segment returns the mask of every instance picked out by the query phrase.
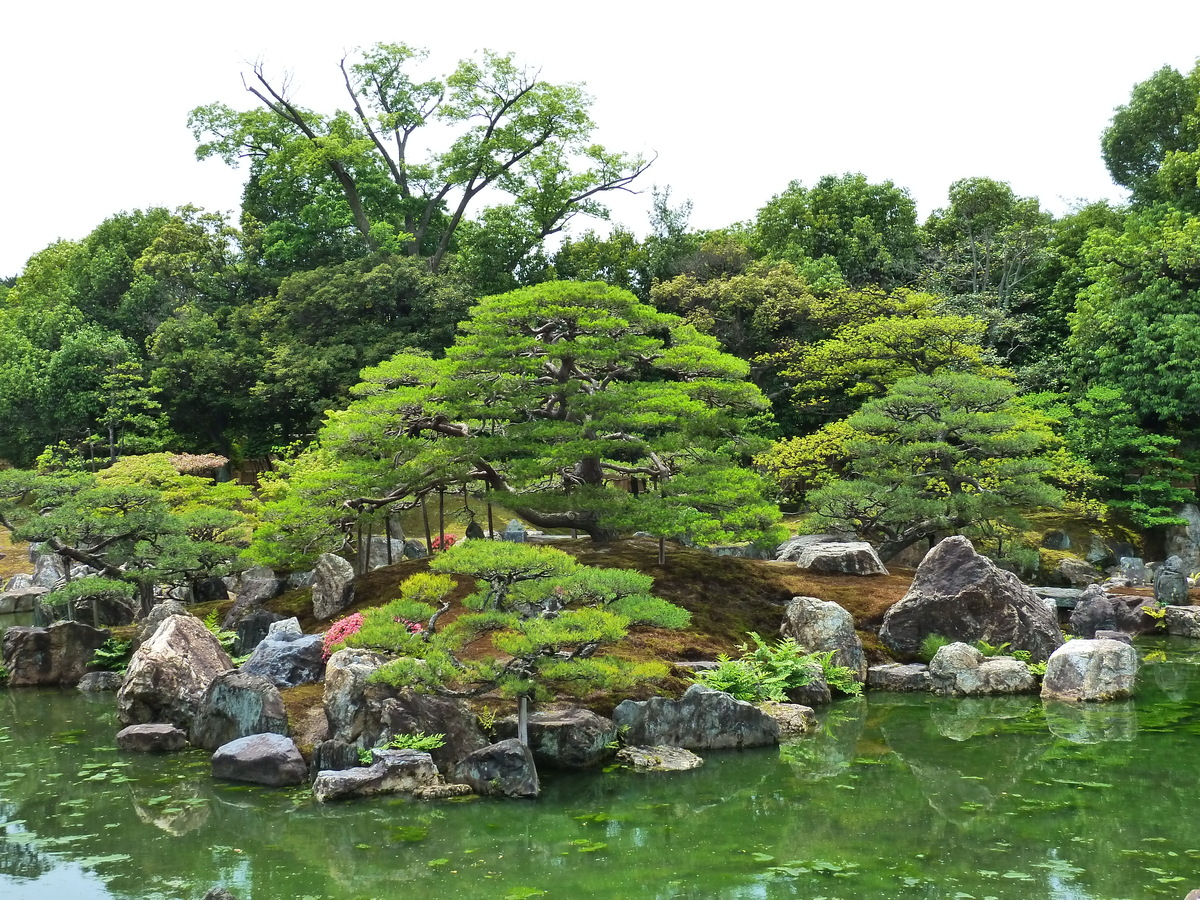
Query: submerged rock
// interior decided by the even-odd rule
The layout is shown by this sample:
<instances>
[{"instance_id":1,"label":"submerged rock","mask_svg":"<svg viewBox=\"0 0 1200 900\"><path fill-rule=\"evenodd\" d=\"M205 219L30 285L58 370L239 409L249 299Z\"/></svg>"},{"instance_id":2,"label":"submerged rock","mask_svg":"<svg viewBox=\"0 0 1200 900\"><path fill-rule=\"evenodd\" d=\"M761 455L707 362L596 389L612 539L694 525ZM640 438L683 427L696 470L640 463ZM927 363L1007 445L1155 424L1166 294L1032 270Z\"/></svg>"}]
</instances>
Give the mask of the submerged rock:
<instances>
[{"instance_id":1,"label":"submerged rock","mask_svg":"<svg viewBox=\"0 0 1200 900\"><path fill-rule=\"evenodd\" d=\"M658 772L671 772L692 770L700 767L705 762L702 758L688 750L679 747L663 746L641 747L623 747L617 754L617 760L639 771Z\"/></svg>"},{"instance_id":2,"label":"submerged rock","mask_svg":"<svg viewBox=\"0 0 1200 900\"><path fill-rule=\"evenodd\" d=\"M1049 658L1040 696L1046 699L1074 702L1122 699L1131 695L1135 687L1138 664L1137 653L1131 645L1122 642L1109 640L1074 640L1065 644Z\"/></svg>"},{"instance_id":3,"label":"submerged rock","mask_svg":"<svg viewBox=\"0 0 1200 900\"><path fill-rule=\"evenodd\" d=\"M414 750L376 750L372 751L373 762L369 765L339 770L325 770L318 773L313 783L314 798L321 802L386 793L410 793L420 788L440 784L440 776L428 753Z\"/></svg>"},{"instance_id":4,"label":"submerged rock","mask_svg":"<svg viewBox=\"0 0 1200 900\"><path fill-rule=\"evenodd\" d=\"M615 709L613 719L619 729L627 729L624 740L635 746L675 746L700 749L713 749L751 747L778 743L779 727L773 719L749 703L735 699L727 693L693 684L678 701L658 697L645 701L625 700Z\"/></svg>"},{"instance_id":5,"label":"submerged rock","mask_svg":"<svg viewBox=\"0 0 1200 900\"><path fill-rule=\"evenodd\" d=\"M880 633L881 640L895 654L910 657L916 656L925 637L936 634L967 643L982 640L997 646L1007 643L1011 650L1028 650L1034 662L1044 660L1064 641L1054 612L1013 574L1002 570L989 560L976 552L967 537L955 536L941 541L924 559L906 596L886 613Z\"/></svg>"},{"instance_id":6,"label":"submerged rock","mask_svg":"<svg viewBox=\"0 0 1200 900\"><path fill-rule=\"evenodd\" d=\"M211 761L213 778L253 783L276 787L302 784L307 781L308 770L301 754L293 741L284 735L273 734L258 734L242 737L221 746L214 753Z\"/></svg>"}]
</instances>

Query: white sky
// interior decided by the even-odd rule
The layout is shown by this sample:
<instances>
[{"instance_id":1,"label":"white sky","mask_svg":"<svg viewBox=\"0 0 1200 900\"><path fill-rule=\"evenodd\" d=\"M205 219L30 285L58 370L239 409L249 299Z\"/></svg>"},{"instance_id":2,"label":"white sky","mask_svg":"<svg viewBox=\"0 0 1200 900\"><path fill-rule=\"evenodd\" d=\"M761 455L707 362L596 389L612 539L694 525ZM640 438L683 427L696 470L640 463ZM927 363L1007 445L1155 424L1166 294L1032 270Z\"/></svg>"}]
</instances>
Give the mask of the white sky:
<instances>
[{"instance_id":1,"label":"white sky","mask_svg":"<svg viewBox=\"0 0 1200 900\"><path fill-rule=\"evenodd\" d=\"M78 239L116 211L191 203L212 210L236 210L244 175L215 160L197 162L185 118L192 107L218 100L246 109L253 100L240 86L246 59L264 58L270 70L293 72L296 100L309 107L328 109L342 97L336 64L345 50L385 40L426 47L439 74L482 47L515 54L552 82L583 81L594 98L599 140L610 148L659 154L640 196L614 203L614 218L644 234L651 183L673 187L673 200L693 199L692 227L712 228L748 218L793 178L810 185L823 174L862 171L873 181L888 179L912 191L922 217L944 203L949 183L967 175L1000 178L1059 214L1075 199L1121 198L1100 161L1099 134L1132 87L1165 64L1189 71L1200 54L1200 4L1189 0L1052 0L1004 2L894 0L688 3L645 0L408 3L251 0L191 3L73 0L10 1L0 21L0 275L16 274L30 255L58 238Z\"/></svg>"}]
</instances>

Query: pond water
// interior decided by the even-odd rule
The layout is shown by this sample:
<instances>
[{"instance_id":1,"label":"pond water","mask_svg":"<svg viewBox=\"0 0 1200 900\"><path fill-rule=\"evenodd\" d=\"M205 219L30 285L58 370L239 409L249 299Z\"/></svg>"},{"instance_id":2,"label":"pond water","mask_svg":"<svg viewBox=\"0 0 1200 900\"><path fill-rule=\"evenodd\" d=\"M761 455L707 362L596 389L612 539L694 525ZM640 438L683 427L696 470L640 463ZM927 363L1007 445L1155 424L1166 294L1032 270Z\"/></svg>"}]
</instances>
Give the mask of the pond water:
<instances>
[{"instance_id":1,"label":"pond water","mask_svg":"<svg viewBox=\"0 0 1200 900\"><path fill-rule=\"evenodd\" d=\"M544 797L533 803L478 800L430 805L390 798L319 806L305 790L276 790L212 782L202 751L155 758L117 752L112 739L118 727L112 696L89 698L72 691L0 690L0 896L8 900L108 900L112 898L199 898L214 885L225 885L241 900L357 900L361 898L862 898L1057 898L1080 900L1184 896L1200 879L1200 642L1166 639L1141 645L1143 653L1165 648L1168 660L1146 663L1134 701L1077 707L1027 697L961 701L885 695L834 704L817 736L762 751L708 753L703 769L669 776L613 772L583 776L544 775Z\"/></svg>"}]
</instances>

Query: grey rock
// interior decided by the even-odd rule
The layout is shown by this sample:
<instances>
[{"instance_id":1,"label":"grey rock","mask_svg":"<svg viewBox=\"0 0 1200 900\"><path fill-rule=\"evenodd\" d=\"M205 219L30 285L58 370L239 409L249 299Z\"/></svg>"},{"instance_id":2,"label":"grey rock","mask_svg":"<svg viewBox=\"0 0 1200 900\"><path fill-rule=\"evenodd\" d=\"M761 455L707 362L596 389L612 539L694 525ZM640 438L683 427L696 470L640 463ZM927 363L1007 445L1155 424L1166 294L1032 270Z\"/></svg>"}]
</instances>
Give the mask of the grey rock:
<instances>
[{"instance_id":1,"label":"grey rock","mask_svg":"<svg viewBox=\"0 0 1200 900\"><path fill-rule=\"evenodd\" d=\"M807 652L835 651L832 660L834 664L850 668L860 683L866 679L867 666L861 641L855 630L855 624L852 615L838 604L813 597L797 596L791 599L786 607L780 633L782 638L791 638Z\"/></svg>"},{"instance_id":2,"label":"grey rock","mask_svg":"<svg viewBox=\"0 0 1200 900\"><path fill-rule=\"evenodd\" d=\"M203 900L239 900L236 896L223 887L215 887L205 894Z\"/></svg>"},{"instance_id":3,"label":"grey rock","mask_svg":"<svg viewBox=\"0 0 1200 900\"><path fill-rule=\"evenodd\" d=\"M404 542L403 551L405 559L419 559L429 557L429 552L425 545L422 541L415 539L409 539Z\"/></svg>"},{"instance_id":4,"label":"grey rock","mask_svg":"<svg viewBox=\"0 0 1200 900\"><path fill-rule=\"evenodd\" d=\"M285 619L280 618L270 624L267 634L268 639L285 641L297 639L303 637L304 633L297 618L293 616Z\"/></svg>"},{"instance_id":5,"label":"grey rock","mask_svg":"<svg viewBox=\"0 0 1200 900\"><path fill-rule=\"evenodd\" d=\"M0 594L0 615L8 614L33 612L37 602L51 592L48 588L35 585L29 585L22 587L12 587ZM14 576L14 580L20 576Z\"/></svg>"},{"instance_id":6,"label":"grey rock","mask_svg":"<svg viewBox=\"0 0 1200 900\"><path fill-rule=\"evenodd\" d=\"M501 534L501 540L508 542L521 543L526 542L528 535L527 527L519 520L514 519L509 521Z\"/></svg>"},{"instance_id":7,"label":"grey rock","mask_svg":"<svg viewBox=\"0 0 1200 900\"><path fill-rule=\"evenodd\" d=\"M872 690L899 693L919 693L931 691L932 685L928 665L919 663L909 664L887 663L869 667L867 678L867 687Z\"/></svg>"},{"instance_id":8,"label":"grey rock","mask_svg":"<svg viewBox=\"0 0 1200 900\"><path fill-rule=\"evenodd\" d=\"M1152 584L1152 575L1142 559L1138 557L1125 556L1119 558L1119 575L1130 586L1140 586Z\"/></svg>"},{"instance_id":9,"label":"grey rock","mask_svg":"<svg viewBox=\"0 0 1200 900\"><path fill-rule=\"evenodd\" d=\"M219 779L259 784L276 787L304 784L308 779L307 765L292 739L279 734L265 733L241 737L220 747L213 753L211 761L212 777Z\"/></svg>"},{"instance_id":10,"label":"grey rock","mask_svg":"<svg viewBox=\"0 0 1200 900\"><path fill-rule=\"evenodd\" d=\"M192 724L190 739L194 745L209 750L214 750L238 738L265 733L288 735L287 715L278 689L266 678L236 670L231 670L217 675L209 684Z\"/></svg>"},{"instance_id":11,"label":"grey rock","mask_svg":"<svg viewBox=\"0 0 1200 900\"><path fill-rule=\"evenodd\" d=\"M229 595L228 590L222 578L213 576L197 579L192 586L192 601L198 603L207 603L226 600Z\"/></svg>"},{"instance_id":12,"label":"grey rock","mask_svg":"<svg viewBox=\"0 0 1200 900\"><path fill-rule=\"evenodd\" d=\"M790 703L780 703L767 701L756 705L760 710L775 720L779 727L779 738L784 740L810 733L817 728L817 719L813 709L805 705Z\"/></svg>"},{"instance_id":13,"label":"grey rock","mask_svg":"<svg viewBox=\"0 0 1200 900\"><path fill-rule=\"evenodd\" d=\"M182 730L170 724L150 723L151 724L129 725L116 734L116 744L119 749L125 751L151 753L175 752L184 749L187 743L186 735Z\"/></svg>"},{"instance_id":14,"label":"grey rock","mask_svg":"<svg viewBox=\"0 0 1200 900\"><path fill-rule=\"evenodd\" d=\"M1166 551L1170 555L1179 557L1186 571L1200 570L1200 507L1193 503L1188 503L1175 510L1174 514L1186 520L1186 525L1169 526L1165 527Z\"/></svg>"},{"instance_id":15,"label":"grey rock","mask_svg":"<svg viewBox=\"0 0 1200 900\"><path fill-rule=\"evenodd\" d=\"M118 716L123 725L152 722L167 722L188 731L210 683L216 676L233 667L230 659L211 632L195 616L175 615L164 620L151 637L136 650L130 662L123 685L117 696Z\"/></svg>"},{"instance_id":16,"label":"grey rock","mask_svg":"<svg viewBox=\"0 0 1200 900\"><path fill-rule=\"evenodd\" d=\"M1100 584L1088 587L1072 612L1070 618L1071 631L1078 638L1090 639L1095 637L1098 631L1121 631L1131 634L1142 633L1145 629L1143 622L1146 617L1138 610L1144 600L1140 598L1107 593Z\"/></svg>"},{"instance_id":17,"label":"grey rock","mask_svg":"<svg viewBox=\"0 0 1200 900\"><path fill-rule=\"evenodd\" d=\"M377 699L373 696L366 699L366 723L363 733L381 743L398 734L444 734L445 746L429 751L434 763L441 772L453 772L456 765L468 754L487 746L491 743L481 730L477 716L459 699L418 693L406 687L392 696Z\"/></svg>"},{"instance_id":18,"label":"grey rock","mask_svg":"<svg viewBox=\"0 0 1200 900\"><path fill-rule=\"evenodd\" d=\"M1099 582L1102 578L1102 574L1088 562L1074 557L1068 557L1061 560L1056 567L1056 571L1059 577L1072 586L1081 587Z\"/></svg>"},{"instance_id":19,"label":"grey rock","mask_svg":"<svg viewBox=\"0 0 1200 900\"><path fill-rule=\"evenodd\" d=\"M420 788L438 784L441 778L428 753L414 750L372 750L373 761L371 765L339 770L319 771L313 783L313 793L316 800L323 802L384 793L410 793Z\"/></svg>"},{"instance_id":20,"label":"grey rock","mask_svg":"<svg viewBox=\"0 0 1200 900\"><path fill-rule=\"evenodd\" d=\"M703 766L703 759L690 751L679 747L667 746L656 746L652 747L625 747L618 751L617 756L618 760L638 771L651 772L672 772L692 770Z\"/></svg>"},{"instance_id":21,"label":"grey rock","mask_svg":"<svg viewBox=\"0 0 1200 900\"><path fill-rule=\"evenodd\" d=\"M168 618L175 615L190 616L184 604L176 600L168 600L159 603L152 607L147 615L138 624L137 645L145 644L153 636L164 621Z\"/></svg>"},{"instance_id":22,"label":"grey rock","mask_svg":"<svg viewBox=\"0 0 1200 900\"><path fill-rule=\"evenodd\" d=\"M823 671L819 665L813 664L810 668L810 674L809 681L805 684L789 688L786 692L787 699L790 703L806 706L823 706L832 702L832 692Z\"/></svg>"},{"instance_id":23,"label":"grey rock","mask_svg":"<svg viewBox=\"0 0 1200 900\"><path fill-rule=\"evenodd\" d=\"M390 539L391 559L389 563L389 541L384 535L376 535L371 538L370 543L359 552L358 557L359 566L367 571L371 571L392 564L405 560L404 552L405 540L394 538Z\"/></svg>"},{"instance_id":24,"label":"grey rock","mask_svg":"<svg viewBox=\"0 0 1200 900\"><path fill-rule=\"evenodd\" d=\"M1072 545L1071 539L1067 533L1061 530L1051 530L1044 534L1041 542L1041 546L1046 549L1057 551L1064 551L1069 549Z\"/></svg>"},{"instance_id":25,"label":"grey rock","mask_svg":"<svg viewBox=\"0 0 1200 900\"><path fill-rule=\"evenodd\" d=\"M776 561L796 562L802 550L815 544L841 542L845 540L844 536L832 534L821 534L819 535L799 535L783 542L776 548L774 557Z\"/></svg>"},{"instance_id":26,"label":"grey rock","mask_svg":"<svg viewBox=\"0 0 1200 900\"><path fill-rule=\"evenodd\" d=\"M469 754L463 758L456 768L454 780L469 785L479 794L501 796L518 799L536 799L540 791L540 783L531 751L516 739L509 739L484 747Z\"/></svg>"},{"instance_id":27,"label":"grey rock","mask_svg":"<svg viewBox=\"0 0 1200 900\"><path fill-rule=\"evenodd\" d=\"M800 549L796 559L798 568L818 574L841 574L865 576L889 574L871 544L855 540L854 542L824 542L811 544Z\"/></svg>"},{"instance_id":28,"label":"grey rock","mask_svg":"<svg viewBox=\"0 0 1200 900\"><path fill-rule=\"evenodd\" d=\"M450 799L474 794L473 790L469 785L453 783L440 783L417 788L411 792L414 800L433 801Z\"/></svg>"},{"instance_id":29,"label":"grey rock","mask_svg":"<svg viewBox=\"0 0 1200 900\"><path fill-rule=\"evenodd\" d=\"M320 621L327 620L353 603L355 573L353 566L344 559L333 554L325 553L318 558L312 591L313 615Z\"/></svg>"},{"instance_id":30,"label":"grey rock","mask_svg":"<svg viewBox=\"0 0 1200 900\"><path fill-rule=\"evenodd\" d=\"M87 672L80 680L77 689L86 693L92 693L115 692L119 690L124 680L123 674L110 671Z\"/></svg>"},{"instance_id":31,"label":"grey rock","mask_svg":"<svg viewBox=\"0 0 1200 900\"><path fill-rule=\"evenodd\" d=\"M277 687L284 688L319 682L325 673L326 662L323 657L323 640L321 635L294 635L288 632L280 632L274 636L270 634L258 644L251 656L240 668L244 672L264 677Z\"/></svg>"},{"instance_id":32,"label":"grey rock","mask_svg":"<svg viewBox=\"0 0 1200 900\"><path fill-rule=\"evenodd\" d=\"M43 628L16 626L7 629L0 644L0 654L9 674L8 685L13 686L76 686L85 674L94 652L110 635L109 631L95 628L78 622L62 622Z\"/></svg>"},{"instance_id":33,"label":"grey rock","mask_svg":"<svg viewBox=\"0 0 1200 900\"><path fill-rule=\"evenodd\" d=\"M975 551L968 538L957 536L942 540L922 562L905 597L887 612L880 633L883 642L895 655L915 657L924 639L931 634L939 634L956 641L971 642L982 640L994 645L1008 644L1012 650L1028 650L1034 662L1046 659L1064 640L1054 612L1013 574L1002 570Z\"/></svg>"},{"instance_id":34,"label":"grey rock","mask_svg":"<svg viewBox=\"0 0 1200 900\"><path fill-rule=\"evenodd\" d=\"M618 732L615 724L610 720L586 709L570 708L565 710L535 712L529 718L529 746L537 765L561 769L585 769L598 766L612 756L614 749L610 745L616 741ZM515 717L507 717L497 722L498 736L505 738L516 737L517 722Z\"/></svg>"},{"instance_id":35,"label":"grey rock","mask_svg":"<svg viewBox=\"0 0 1200 900\"><path fill-rule=\"evenodd\" d=\"M236 623L235 655L242 656L251 653L263 640L267 635L272 624L283 617L262 607L250 612Z\"/></svg>"},{"instance_id":36,"label":"grey rock","mask_svg":"<svg viewBox=\"0 0 1200 900\"><path fill-rule=\"evenodd\" d=\"M365 696L368 677L387 661L382 654L364 650L347 648L334 653L327 662L323 700L331 738L350 744L358 742L368 723L368 714Z\"/></svg>"},{"instance_id":37,"label":"grey rock","mask_svg":"<svg viewBox=\"0 0 1200 900\"><path fill-rule=\"evenodd\" d=\"M5 592L12 591L20 591L30 587L34 587L32 575L25 573L19 573L12 576L8 581L4 588Z\"/></svg>"},{"instance_id":38,"label":"grey rock","mask_svg":"<svg viewBox=\"0 0 1200 900\"><path fill-rule=\"evenodd\" d=\"M331 739L318 742L313 748L311 767L315 776L325 770L338 771L361 766L358 748L354 745L338 740Z\"/></svg>"},{"instance_id":39,"label":"grey rock","mask_svg":"<svg viewBox=\"0 0 1200 900\"><path fill-rule=\"evenodd\" d=\"M1131 695L1135 687L1138 664L1137 652L1129 644L1110 640L1073 640L1063 645L1048 660L1041 693L1043 699L1073 702L1120 699Z\"/></svg>"},{"instance_id":40,"label":"grey rock","mask_svg":"<svg viewBox=\"0 0 1200 900\"><path fill-rule=\"evenodd\" d=\"M940 648L928 666L932 690L936 693L957 696L981 696L986 695L1028 693L1036 691L1036 682L1025 663L1009 657L985 657L975 648L959 641Z\"/></svg>"},{"instance_id":41,"label":"grey rock","mask_svg":"<svg viewBox=\"0 0 1200 900\"><path fill-rule=\"evenodd\" d=\"M1167 633L1192 638L1200 638L1200 607L1182 606L1168 606L1165 611L1164 620Z\"/></svg>"},{"instance_id":42,"label":"grey rock","mask_svg":"<svg viewBox=\"0 0 1200 900\"><path fill-rule=\"evenodd\" d=\"M33 584L53 590L61 580L65 579L67 570L63 558L53 551L39 552L33 561L35 568L32 578Z\"/></svg>"},{"instance_id":43,"label":"grey rock","mask_svg":"<svg viewBox=\"0 0 1200 900\"><path fill-rule=\"evenodd\" d=\"M1171 556L1156 570L1154 578L1154 598L1159 604L1174 605L1188 605L1188 584L1183 562L1178 556Z\"/></svg>"},{"instance_id":44,"label":"grey rock","mask_svg":"<svg viewBox=\"0 0 1200 900\"><path fill-rule=\"evenodd\" d=\"M285 580L285 590L290 591L311 587L314 581L315 575L315 571L310 570L306 571L290 573Z\"/></svg>"},{"instance_id":45,"label":"grey rock","mask_svg":"<svg viewBox=\"0 0 1200 900\"><path fill-rule=\"evenodd\" d=\"M1132 638L1130 634L1121 631L1098 630L1093 637L1098 640L1115 640L1132 646Z\"/></svg>"},{"instance_id":46,"label":"grey rock","mask_svg":"<svg viewBox=\"0 0 1200 900\"><path fill-rule=\"evenodd\" d=\"M664 745L700 749L740 748L774 744L778 742L779 730L776 722L749 703L737 700L726 693L693 684L678 701L658 697L645 701L625 700L615 709L613 719L619 729L627 728L624 739L633 746L653 746Z\"/></svg>"}]
</instances>

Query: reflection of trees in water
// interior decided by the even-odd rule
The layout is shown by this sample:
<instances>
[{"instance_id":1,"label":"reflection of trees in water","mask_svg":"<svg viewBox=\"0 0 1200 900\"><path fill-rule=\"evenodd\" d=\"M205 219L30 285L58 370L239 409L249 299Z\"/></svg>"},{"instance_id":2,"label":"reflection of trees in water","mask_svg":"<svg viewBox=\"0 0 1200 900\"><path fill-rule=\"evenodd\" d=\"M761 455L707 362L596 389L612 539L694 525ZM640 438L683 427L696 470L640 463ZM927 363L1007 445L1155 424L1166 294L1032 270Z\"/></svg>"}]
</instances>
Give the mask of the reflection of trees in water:
<instances>
[{"instance_id":1,"label":"reflection of trees in water","mask_svg":"<svg viewBox=\"0 0 1200 900\"><path fill-rule=\"evenodd\" d=\"M1188 694L1188 690L1197 674L1197 666L1193 663L1178 663L1173 661L1156 663L1149 667L1153 675L1155 683L1172 701L1183 701Z\"/></svg>"},{"instance_id":2,"label":"reflection of trees in water","mask_svg":"<svg viewBox=\"0 0 1200 900\"><path fill-rule=\"evenodd\" d=\"M53 867L32 845L9 841L5 828L0 828L0 874L21 878L37 878Z\"/></svg>"}]
</instances>

